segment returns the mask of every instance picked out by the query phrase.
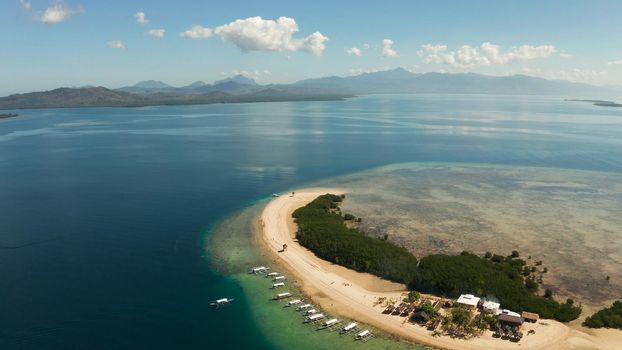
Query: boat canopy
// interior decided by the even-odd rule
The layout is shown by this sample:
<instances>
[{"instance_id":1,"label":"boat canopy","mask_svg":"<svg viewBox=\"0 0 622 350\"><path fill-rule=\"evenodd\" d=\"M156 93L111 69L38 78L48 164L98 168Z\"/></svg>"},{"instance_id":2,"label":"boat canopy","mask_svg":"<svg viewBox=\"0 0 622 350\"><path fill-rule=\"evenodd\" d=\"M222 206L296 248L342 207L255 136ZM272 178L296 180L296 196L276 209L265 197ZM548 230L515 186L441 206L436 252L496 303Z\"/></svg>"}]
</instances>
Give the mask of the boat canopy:
<instances>
[{"instance_id":1,"label":"boat canopy","mask_svg":"<svg viewBox=\"0 0 622 350\"><path fill-rule=\"evenodd\" d=\"M325 317L325 315L321 313L317 313L319 314L315 314L308 317L309 320L311 321L321 319Z\"/></svg>"},{"instance_id":2,"label":"boat canopy","mask_svg":"<svg viewBox=\"0 0 622 350\"><path fill-rule=\"evenodd\" d=\"M367 336L371 333L370 332L369 330L365 330L357 334L358 339L359 338L362 338Z\"/></svg>"},{"instance_id":3,"label":"boat canopy","mask_svg":"<svg viewBox=\"0 0 622 350\"><path fill-rule=\"evenodd\" d=\"M353 322L349 324L343 328L343 331L349 331L353 329L357 326L357 323L355 322Z\"/></svg>"}]
</instances>

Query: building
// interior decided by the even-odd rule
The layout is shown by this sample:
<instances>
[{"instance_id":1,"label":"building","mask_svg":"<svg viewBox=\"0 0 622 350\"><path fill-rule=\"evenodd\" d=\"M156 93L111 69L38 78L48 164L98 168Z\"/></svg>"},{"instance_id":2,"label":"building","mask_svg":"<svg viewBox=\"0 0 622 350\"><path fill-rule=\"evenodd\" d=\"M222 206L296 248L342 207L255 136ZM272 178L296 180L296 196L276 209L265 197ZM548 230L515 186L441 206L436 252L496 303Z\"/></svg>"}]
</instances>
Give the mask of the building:
<instances>
[{"instance_id":1,"label":"building","mask_svg":"<svg viewBox=\"0 0 622 350\"><path fill-rule=\"evenodd\" d=\"M523 324L524 320L521 316L517 316L513 314L505 314L501 313L503 314L499 314L497 318L502 325L516 326L520 326Z\"/></svg>"},{"instance_id":2,"label":"building","mask_svg":"<svg viewBox=\"0 0 622 350\"><path fill-rule=\"evenodd\" d=\"M483 302L482 307L482 311L486 313L493 314L497 314L499 310L500 306L500 303L498 303L491 301L487 300Z\"/></svg>"},{"instance_id":3,"label":"building","mask_svg":"<svg viewBox=\"0 0 622 350\"><path fill-rule=\"evenodd\" d=\"M475 296L471 294L463 294L458 298L457 303L458 304L462 306L464 306L468 308L476 308L480 302L480 298Z\"/></svg>"},{"instance_id":4,"label":"building","mask_svg":"<svg viewBox=\"0 0 622 350\"><path fill-rule=\"evenodd\" d=\"M525 321L528 322L536 323L539 319L539 315L535 313L526 312L522 312L522 316Z\"/></svg>"}]
</instances>

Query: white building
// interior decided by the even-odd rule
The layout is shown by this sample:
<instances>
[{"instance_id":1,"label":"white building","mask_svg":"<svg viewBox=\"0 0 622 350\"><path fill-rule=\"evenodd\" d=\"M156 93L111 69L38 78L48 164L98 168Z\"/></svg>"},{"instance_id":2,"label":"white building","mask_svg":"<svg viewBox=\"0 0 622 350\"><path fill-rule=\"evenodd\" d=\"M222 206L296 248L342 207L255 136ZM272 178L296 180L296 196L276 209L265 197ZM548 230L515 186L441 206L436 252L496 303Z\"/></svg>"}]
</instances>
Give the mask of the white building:
<instances>
[{"instance_id":1,"label":"white building","mask_svg":"<svg viewBox=\"0 0 622 350\"><path fill-rule=\"evenodd\" d=\"M463 294L458 298L457 303L461 305L465 306L469 308L475 308L477 307L480 300L480 298L475 296L471 294Z\"/></svg>"},{"instance_id":2,"label":"white building","mask_svg":"<svg viewBox=\"0 0 622 350\"><path fill-rule=\"evenodd\" d=\"M496 315L498 312L500 307L500 303L498 303L491 301L487 300L483 302L482 306L482 310L487 313Z\"/></svg>"}]
</instances>

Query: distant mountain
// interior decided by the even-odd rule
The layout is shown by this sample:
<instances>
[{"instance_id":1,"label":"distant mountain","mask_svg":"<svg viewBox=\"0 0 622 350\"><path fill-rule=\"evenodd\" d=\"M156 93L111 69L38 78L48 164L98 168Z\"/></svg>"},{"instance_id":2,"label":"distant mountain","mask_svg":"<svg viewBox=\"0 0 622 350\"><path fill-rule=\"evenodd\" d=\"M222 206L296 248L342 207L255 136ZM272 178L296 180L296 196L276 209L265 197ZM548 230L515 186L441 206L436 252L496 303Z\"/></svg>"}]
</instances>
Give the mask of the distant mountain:
<instances>
[{"instance_id":1,"label":"distant mountain","mask_svg":"<svg viewBox=\"0 0 622 350\"><path fill-rule=\"evenodd\" d=\"M145 89L164 89L171 88L171 86L163 82L154 80L145 80L147 81L143 81L139 82L132 86L132 87Z\"/></svg>"},{"instance_id":2,"label":"distant mountain","mask_svg":"<svg viewBox=\"0 0 622 350\"><path fill-rule=\"evenodd\" d=\"M438 73L430 73L418 74L410 72L401 68L391 70L369 73L348 77L329 77L303 80L292 84L295 86L329 90L355 94L394 93L464 93L487 94L578 95L592 95L611 94L612 88L594 86L586 84L555 80L548 80L541 78L522 75L504 76L489 76L471 73L458 74Z\"/></svg>"},{"instance_id":3,"label":"distant mountain","mask_svg":"<svg viewBox=\"0 0 622 350\"><path fill-rule=\"evenodd\" d=\"M28 109L41 108L99 107L135 107L155 105L179 105L246 102L283 101L312 100L334 100L347 98L353 96L342 94L330 94L312 89L294 88L281 89L264 88L245 93L233 93L222 91L213 91L189 93L170 93L162 92L146 94L132 93L116 90L112 90L102 87L93 88L61 88L48 91L9 95L0 99L0 110ZM228 85L230 89L235 85L241 85L233 82L218 85Z\"/></svg>"},{"instance_id":4,"label":"distant mountain","mask_svg":"<svg viewBox=\"0 0 622 350\"><path fill-rule=\"evenodd\" d=\"M240 75L217 81L213 85L198 81L183 87L173 87L162 82L151 80L114 90L110 90L103 87L63 88L50 91L13 95L0 99L0 109L103 106L138 106L168 104L186 104L273 101L340 99L361 94L408 93L505 94L554 95L570 98L589 98L600 99L622 93L622 89L613 87L603 87L557 80L551 80L523 75L501 76L489 76L471 73L458 74L436 73L416 74L401 68L396 69L362 74L348 77L339 77L335 76L304 80L291 84L258 85L253 79Z\"/></svg>"},{"instance_id":5,"label":"distant mountain","mask_svg":"<svg viewBox=\"0 0 622 350\"><path fill-rule=\"evenodd\" d=\"M254 79L247 77L243 75L235 75L235 76L214 82L214 85L217 85L225 83L232 82L243 85L258 85Z\"/></svg>"},{"instance_id":6,"label":"distant mountain","mask_svg":"<svg viewBox=\"0 0 622 350\"><path fill-rule=\"evenodd\" d=\"M192 89L200 87L207 85L209 85L202 81L196 81L192 83L183 88Z\"/></svg>"}]
</instances>

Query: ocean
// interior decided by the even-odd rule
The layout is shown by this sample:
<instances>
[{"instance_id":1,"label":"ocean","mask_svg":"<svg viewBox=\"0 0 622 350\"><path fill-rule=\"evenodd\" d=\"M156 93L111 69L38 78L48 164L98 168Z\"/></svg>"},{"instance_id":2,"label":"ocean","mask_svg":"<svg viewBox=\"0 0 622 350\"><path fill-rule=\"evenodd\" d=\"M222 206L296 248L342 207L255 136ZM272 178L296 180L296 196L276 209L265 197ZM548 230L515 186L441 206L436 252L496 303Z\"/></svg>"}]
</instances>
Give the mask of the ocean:
<instances>
[{"instance_id":1,"label":"ocean","mask_svg":"<svg viewBox=\"0 0 622 350\"><path fill-rule=\"evenodd\" d=\"M430 162L526 166L622 173L622 110L566 101L561 96L421 95L370 95L342 101L225 104L134 108L93 108L22 110L19 117L0 122L0 349L191 349L208 348L287 349L289 341L261 324L276 311L258 311L245 277L215 266L211 234L229 217L275 193L289 190L309 183L395 163ZM229 308L214 311L208 303L222 296L234 297L237 301ZM299 341L305 342L305 332L291 331ZM315 333L309 339L322 343Z\"/></svg>"}]
</instances>

